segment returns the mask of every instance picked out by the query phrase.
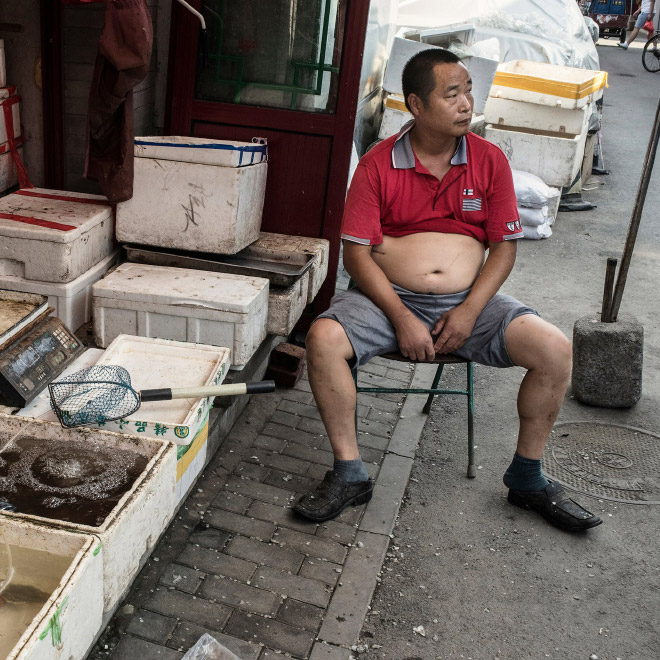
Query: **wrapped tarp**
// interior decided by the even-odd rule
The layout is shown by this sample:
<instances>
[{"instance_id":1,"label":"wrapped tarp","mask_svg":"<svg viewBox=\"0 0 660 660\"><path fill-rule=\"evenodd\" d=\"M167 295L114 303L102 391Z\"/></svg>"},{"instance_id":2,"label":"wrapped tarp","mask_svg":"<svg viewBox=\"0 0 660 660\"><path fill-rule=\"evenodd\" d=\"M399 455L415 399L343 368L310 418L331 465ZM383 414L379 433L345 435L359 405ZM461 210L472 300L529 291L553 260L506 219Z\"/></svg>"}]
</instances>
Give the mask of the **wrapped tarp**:
<instances>
[{"instance_id":1,"label":"wrapped tarp","mask_svg":"<svg viewBox=\"0 0 660 660\"><path fill-rule=\"evenodd\" d=\"M451 0L401 0L398 17L398 25L422 30L460 23L471 23L476 25L475 41L496 37L500 43L500 61L527 60L595 70L600 69L597 51L576 0L473 0L462 2Z\"/></svg>"}]
</instances>

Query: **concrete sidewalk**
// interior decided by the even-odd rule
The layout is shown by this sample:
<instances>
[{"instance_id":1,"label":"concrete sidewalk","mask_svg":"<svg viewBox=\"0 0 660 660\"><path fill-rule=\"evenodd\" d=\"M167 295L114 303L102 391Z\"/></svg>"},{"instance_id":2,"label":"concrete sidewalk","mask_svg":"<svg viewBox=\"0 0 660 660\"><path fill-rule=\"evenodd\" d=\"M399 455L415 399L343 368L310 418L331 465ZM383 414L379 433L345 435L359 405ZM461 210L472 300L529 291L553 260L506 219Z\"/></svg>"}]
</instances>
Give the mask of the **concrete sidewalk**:
<instances>
[{"instance_id":1,"label":"concrete sidewalk","mask_svg":"<svg viewBox=\"0 0 660 660\"><path fill-rule=\"evenodd\" d=\"M416 445L427 417L421 411L425 397L366 393L359 396L361 454L375 483L374 497L366 507L348 508L335 520L315 525L294 516L289 507L294 498L319 483L334 459L306 378L293 389L280 389L271 395L253 397L207 467L89 656L117 660L178 659L207 631L243 660L263 660L283 653L296 658L316 660L347 660L351 646L356 644L378 578L412 466ZM433 376L432 366L417 367L377 359L359 371L361 384L398 386L428 386Z\"/></svg>"}]
</instances>

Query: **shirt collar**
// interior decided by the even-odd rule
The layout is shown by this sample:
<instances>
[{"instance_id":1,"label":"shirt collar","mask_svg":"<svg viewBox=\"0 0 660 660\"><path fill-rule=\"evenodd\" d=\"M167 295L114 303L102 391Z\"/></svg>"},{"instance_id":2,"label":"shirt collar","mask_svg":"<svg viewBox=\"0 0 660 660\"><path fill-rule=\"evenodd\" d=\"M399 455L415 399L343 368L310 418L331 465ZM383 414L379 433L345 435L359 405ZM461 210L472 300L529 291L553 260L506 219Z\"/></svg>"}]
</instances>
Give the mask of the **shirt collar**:
<instances>
[{"instance_id":1,"label":"shirt collar","mask_svg":"<svg viewBox=\"0 0 660 660\"><path fill-rule=\"evenodd\" d=\"M413 118L402 127L394 143L392 150L392 166L396 169L409 169L415 167L415 156L410 141L410 132L414 125L415 121ZM467 164L467 146L465 136L462 136L456 149L450 161L451 165Z\"/></svg>"}]
</instances>

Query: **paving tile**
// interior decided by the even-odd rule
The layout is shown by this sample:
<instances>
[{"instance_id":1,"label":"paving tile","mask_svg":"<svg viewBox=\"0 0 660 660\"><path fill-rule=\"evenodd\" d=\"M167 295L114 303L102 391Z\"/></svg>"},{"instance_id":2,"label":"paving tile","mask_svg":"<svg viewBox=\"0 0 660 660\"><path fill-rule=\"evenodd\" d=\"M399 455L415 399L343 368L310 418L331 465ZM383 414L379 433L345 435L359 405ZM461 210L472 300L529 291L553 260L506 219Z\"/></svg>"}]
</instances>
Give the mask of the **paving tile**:
<instances>
[{"instance_id":1,"label":"paving tile","mask_svg":"<svg viewBox=\"0 0 660 660\"><path fill-rule=\"evenodd\" d=\"M379 436L368 433L358 432L358 443L359 447L368 447L384 453L389 448L390 442L390 437Z\"/></svg>"},{"instance_id":2,"label":"paving tile","mask_svg":"<svg viewBox=\"0 0 660 660\"><path fill-rule=\"evenodd\" d=\"M332 589L329 585L318 580L307 578L267 566L263 566L258 568L252 581L253 584L258 585L262 588L275 593L320 607L326 607L330 600Z\"/></svg>"},{"instance_id":3,"label":"paving tile","mask_svg":"<svg viewBox=\"0 0 660 660\"><path fill-rule=\"evenodd\" d=\"M212 506L228 510L237 513L243 514L248 508L252 501L251 498L224 490L219 492L212 502ZM227 483L228 475L223 484Z\"/></svg>"},{"instance_id":4,"label":"paving tile","mask_svg":"<svg viewBox=\"0 0 660 660\"><path fill-rule=\"evenodd\" d=\"M173 587L181 591L194 594L205 577L205 573L180 564L170 563L163 572L160 579L161 583L169 587Z\"/></svg>"},{"instance_id":5,"label":"paving tile","mask_svg":"<svg viewBox=\"0 0 660 660\"><path fill-rule=\"evenodd\" d=\"M342 566L336 563L315 559L306 558L299 572L299 575L313 579L320 580L332 586L336 584L341 574Z\"/></svg>"},{"instance_id":6,"label":"paving tile","mask_svg":"<svg viewBox=\"0 0 660 660\"><path fill-rule=\"evenodd\" d=\"M264 501L269 503L283 506L289 503L292 498L291 492L285 489L255 482L248 480L242 480L237 477L233 476L228 479L227 487L230 491L246 495L256 500Z\"/></svg>"},{"instance_id":7,"label":"paving tile","mask_svg":"<svg viewBox=\"0 0 660 660\"><path fill-rule=\"evenodd\" d=\"M205 572L216 575L222 575L239 580L245 581L249 580L256 568L256 564L233 557L227 555L219 551L195 546L188 544L178 556L177 562Z\"/></svg>"},{"instance_id":8,"label":"paving tile","mask_svg":"<svg viewBox=\"0 0 660 660\"><path fill-rule=\"evenodd\" d=\"M297 429L310 433L323 436L327 435L325 427L323 423L320 419L305 418L301 418L299 424L297 425Z\"/></svg>"},{"instance_id":9,"label":"paving tile","mask_svg":"<svg viewBox=\"0 0 660 660\"><path fill-rule=\"evenodd\" d=\"M228 554L261 565L267 565L276 568L297 573L306 557L302 554L286 547L271 543L267 543L242 536L235 536L224 551Z\"/></svg>"},{"instance_id":10,"label":"paving tile","mask_svg":"<svg viewBox=\"0 0 660 660\"><path fill-rule=\"evenodd\" d=\"M190 536L188 540L190 544L196 545L217 550L222 550L228 539L232 537L229 532L215 528L205 522L201 522L195 527L195 531Z\"/></svg>"},{"instance_id":11,"label":"paving tile","mask_svg":"<svg viewBox=\"0 0 660 660\"><path fill-rule=\"evenodd\" d=\"M258 463L266 467L301 475L305 475L309 467L310 463L290 456L283 455L279 452L261 451L254 451L257 459L253 461Z\"/></svg>"},{"instance_id":12,"label":"paving tile","mask_svg":"<svg viewBox=\"0 0 660 660\"><path fill-rule=\"evenodd\" d=\"M294 514L290 507L284 507L270 504L255 500L248 511L248 515L263 520L271 521L279 526L286 527L310 534L314 534L316 529L316 523L306 520Z\"/></svg>"},{"instance_id":13,"label":"paving tile","mask_svg":"<svg viewBox=\"0 0 660 660\"><path fill-rule=\"evenodd\" d=\"M306 658L310 651L314 638L314 634L297 627L274 620L236 610L232 615L224 631L227 634L253 642L259 642L270 648L277 649L301 658Z\"/></svg>"},{"instance_id":14,"label":"paving tile","mask_svg":"<svg viewBox=\"0 0 660 660\"><path fill-rule=\"evenodd\" d=\"M344 648L317 641L313 647L309 660L349 660L354 657L349 649Z\"/></svg>"},{"instance_id":15,"label":"paving tile","mask_svg":"<svg viewBox=\"0 0 660 660\"><path fill-rule=\"evenodd\" d=\"M332 464L328 465L329 464L320 465L322 464L311 464L310 467L306 476L307 476L320 482L324 477L328 469L332 467Z\"/></svg>"},{"instance_id":16,"label":"paving tile","mask_svg":"<svg viewBox=\"0 0 660 660\"><path fill-rule=\"evenodd\" d=\"M346 548L340 544L326 539L319 538L293 530L284 528L279 528L273 540L288 547L318 559L326 559L333 562L342 564L347 554Z\"/></svg>"},{"instance_id":17,"label":"paving tile","mask_svg":"<svg viewBox=\"0 0 660 660\"><path fill-rule=\"evenodd\" d=\"M277 620L314 632L319 630L325 610L323 608L295 600L291 598L287 598L282 604L276 616Z\"/></svg>"},{"instance_id":18,"label":"paving tile","mask_svg":"<svg viewBox=\"0 0 660 660\"><path fill-rule=\"evenodd\" d=\"M358 530L355 526L344 524L335 520L331 520L320 524L316 534L317 537L326 538L330 539L339 543L346 544L352 543Z\"/></svg>"},{"instance_id":19,"label":"paving tile","mask_svg":"<svg viewBox=\"0 0 660 660\"><path fill-rule=\"evenodd\" d=\"M255 440L252 446L255 449L264 449L279 453L287 444L286 440L280 438L276 438L271 436L259 435Z\"/></svg>"},{"instance_id":20,"label":"paving tile","mask_svg":"<svg viewBox=\"0 0 660 660\"><path fill-rule=\"evenodd\" d=\"M295 428L301 419L298 415L287 412L283 410L276 410L271 417L270 421L274 423L279 424L293 428Z\"/></svg>"},{"instance_id":21,"label":"paving tile","mask_svg":"<svg viewBox=\"0 0 660 660\"><path fill-rule=\"evenodd\" d=\"M318 443L318 434L314 434L303 431L278 424L268 423L265 426L262 432L263 435L271 436L289 441L294 441L309 446L313 446Z\"/></svg>"},{"instance_id":22,"label":"paving tile","mask_svg":"<svg viewBox=\"0 0 660 660\"><path fill-rule=\"evenodd\" d=\"M127 632L137 636L159 644L164 644L178 623L175 618L166 617L150 611L142 609L138 609L133 616L127 628Z\"/></svg>"},{"instance_id":23,"label":"paving tile","mask_svg":"<svg viewBox=\"0 0 660 660\"><path fill-rule=\"evenodd\" d=\"M372 408L394 412L398 412L401 407L398 402L385 398L385 395L378 395L367 393L360 393L358 396L358 404L367 405ZM403 395L396 395L398 398L403 399Z\"/></svg>"},{"instance_id":24,"label":"paving tile","mask_svg":"<svg viewBox=\"0 0 660 660\"><path fill-rule=\"evenodd\" d=\"M383 459L384 452L377 450L364 446L360 448L360 453L362 460L366 463L371 463L380 464Z\"/></svg>"},{"instance_id":25,"label":"paving tile","mask_svg":"<svg viewBox=\"0 0 660 660\"><path fill-rule=\"evenodd\" d=\"M142 660L178 660L183 657L183 653L167 647L158 645L142 639L127 634L123 636L119 643L112 653L113 660L134 660L139 657Z\"/></svg>"},{"instance_id":26,"label":"paving tile","mask_svg":"<svg viewBox=\"0 0 660 660\"><path fill-rule=\"evenodd\" d=\"M363 547L353 546L346 560L342 573L341 580L336 587L321 628L317 639L338 645L350 646L356 643L376 585L377 574L383 562L390 538L384 535L360 532L356 538Z\"/></svg>"},{"instance_id":27,"label":"paving tile","mask_svg":"<svg viewBox=\"0 0 660 660\"><path fill-rule=\"evenodd\" d=\"M306 417L314 419L320 419L320 414L316 404L308 404L300 402L283 399L278 405L278 410L297 415L301 417Z\"/></svg>"},{"instance_id":28,"label":"paving tile","mask_svg":"<svg viewBox=\"0 0 660 660\"><path fill-rule=\"evenodd\" d=\"M234 474L240 477L262 482L270 473L271 469L255 462L245 461L241 461L234 470Z\"/></svg>"},{"instance_id":29,"label":"paving tile","mask_svg":"<svg viewBox=\"0 0 660 660\"><path fill-rule=\"evenodd\" d=\"M231 512L219 509L212 508L207 511L204 520L213 526L233 533L237 533L267 540L270 539L275 530L275 525L264 521L260 521L241 515Z\"/></svg>"},{"instance_id":30,"label":"paving tile","mask_svg":"<svg viewBox=\"0 0 660 660\"><path fill-rule=\"evenodd\" d=\"M360 373L364 373L376 375L381 376L385 376L388 368L386 362L385 364L381 363L380 364L373 361L361 367L360 368Z\"/></svg>"},{"instance_id":31,"label":"paving tile","mask_svg":"<svg viewBox=\"0 0 660 660\"><path fill-rule=\"evenodd\" d=\"M391 423L366 420L359 420L358 425L358 431L367 432L371 434L386 437L391 436L394 427Z\"/></svg>"},{"instance_id":32,"label":"paving tile","mask_svg":"<svg viewBox=\"0 0 660 660\"><path fill-rule=\"evenodd\" d=\"M380 410L373 408L369 408L367 416L367 420L374 422L388 423L392 425L392 427L398 422L399 418L398 412Z\"/></svg>"},{"instance_id":33,"label":"paving tile","mask_svg":"<svg viewBox=\"0 0 660 660\"><path fill-rule=\"evenodd\" d=\"M206 633L211 635L220 643L242 660L257 660L261 651L261 646L205 628L189 622L180 622L168 643L168 646L186 651L192 647L197 642L200 637Z\"/></svg>"},{"instance_id":34,"label":"paving tile","mask_svg":"<svg viewBox=\"0 0 660 660\"><path fill-rule=\"evenodd\" d=\"M296 385L294 389L305 392L311 392L311 387L306 377L306 375L304 378L299 381Z\"/></svg>"},{"instance_id":35,"label":"paving tile","mask_svg":"<svg viewBox=\"0 0 660 660\"><path fill-rule=\"evenodd\" d=\"M222 630L233 610L224 605L174 590L169 590L161 587L155 591L151 598L145 604L144 608L164 615L196 623L212 630Z\"/></svg>"},{"instance_id":36,"label":"paving tile","mask_svg":"<svg viewBox=\"0 0 660 660\"><path fill-rule=\"evenodd\" d=\"M200 592L201 596L210 600L258 614L273 615L278 611L282 599L279 594L229 579L216 576L209 576L204 582ZM254 579L252 583L258 586L261 581Z\"/></svg>"},{"instance_id":37,"label":"paving tile","mask_svg":"<svg viewBox=\"0 0 660 660\"><path fill-rule=\"evenodd\" d=\"M314 463L316 463L330 467L334 464L334 457L330 448L330 443L326 440L315 439L315 446L305 446L294 441L287 444L282 453L286 455L291 456ZM323 449L320 447L327 447L327 449Z\"/></svg>"},{"instance_id":38,"label":"paving tile","mask_svg":"<svg viewBox=\"0 0 660 660\"><path fill-rule=\"evenodd\" d=\"M310 404L315 400L311 392L292 389L287 389L282 392L283 400L287 400L299 402L305 404Z\"/></svg>"},{"instance_id":39,"label":"paving tile","mask_svg":"<svg viewBox=\"0 0 660 660\"><path fill-rule=\"evenodd\" d=\"M263 482L275 486L281 486L296 493L305 493L315 488L317 484L316 480L295 474L278 470L272 470L271 474Z\"/></svg>"}]
</instances>

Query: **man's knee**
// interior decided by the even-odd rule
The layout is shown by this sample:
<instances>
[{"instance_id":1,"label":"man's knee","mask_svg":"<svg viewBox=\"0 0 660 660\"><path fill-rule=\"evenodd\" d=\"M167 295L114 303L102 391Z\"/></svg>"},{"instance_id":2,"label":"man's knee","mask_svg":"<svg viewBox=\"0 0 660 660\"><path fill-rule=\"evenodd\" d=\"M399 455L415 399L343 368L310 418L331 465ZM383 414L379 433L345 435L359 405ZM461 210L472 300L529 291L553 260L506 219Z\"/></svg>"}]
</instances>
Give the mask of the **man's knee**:
<instances>
[{"instance_id":1,"label":"man's knee","mask_svg":"<svg viewBox=\"0 0 660 660\"><path fill-rule=\"evenodd\" d=\"M560 329L536 316L524 315L513 320L507 329L507 347L512 358L517 365L529 368L541 368L552 371L558 375L568 377L570 373L572 364L572 349L571 342Z\"/></svg>"},{"instance_id":2,"label":"man's knee","mask_svg":"<svg viewBox=\"0 0 660 660\"><path fill-rule=\"evenodd\" d=\"M306 341L306 346L308 359L312 362L322 356L334 355L348 360L353 357L353 352L352 347L344 329L341 324L332 319L326 318L321 318L314 322L307 334Z\"/></svg>"}]
</instances>

